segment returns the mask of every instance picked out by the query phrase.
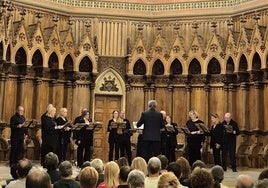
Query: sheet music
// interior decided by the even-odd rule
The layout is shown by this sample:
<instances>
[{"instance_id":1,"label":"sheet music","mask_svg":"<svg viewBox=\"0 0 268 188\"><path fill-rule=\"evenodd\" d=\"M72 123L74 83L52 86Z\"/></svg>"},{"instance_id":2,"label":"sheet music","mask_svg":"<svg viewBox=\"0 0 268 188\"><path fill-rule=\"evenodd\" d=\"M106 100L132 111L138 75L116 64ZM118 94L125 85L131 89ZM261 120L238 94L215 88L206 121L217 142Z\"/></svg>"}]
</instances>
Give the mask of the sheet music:
<instances>
[{"instance_id":1,"label":"sheet music","mask_svg":"<svg viewBox=\"0 0 268 188\"><path fill-rule=\"evenodd\" d=\"M144 124L143 124L139 127L137 127L137 122L133 122L133 128L135 129L139 129L143 130L144 128Z\"/></svg>"}]
</instances>

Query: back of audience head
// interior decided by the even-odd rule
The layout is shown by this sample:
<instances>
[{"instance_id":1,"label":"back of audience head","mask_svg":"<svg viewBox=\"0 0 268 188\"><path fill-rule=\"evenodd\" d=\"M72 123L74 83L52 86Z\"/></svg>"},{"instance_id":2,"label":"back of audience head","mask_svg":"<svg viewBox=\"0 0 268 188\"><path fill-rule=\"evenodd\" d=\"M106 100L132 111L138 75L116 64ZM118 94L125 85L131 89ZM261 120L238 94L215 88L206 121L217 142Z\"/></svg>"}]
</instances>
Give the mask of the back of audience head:
<instances>
[{"instance_id":1,"label":"back of audience head","mask_svg":"<svg viewBox=\"0 0 268 188\"><path fill-rule=\"evenodd\" d=\"M72 166L71 162L67 161L62 161L64 162L60 163L59 167L59 171L60 175L62 178L66 178L72 175Z\"/></svg>"},{"instance_id":2,"label":"back of audience head","mask_svg":"<svg viewBox=\"0 0 268 188\"><path fill-rule=\"evenodd\" d=\"M200 160L196 160L192 165L192 169L193 171L196 167L205 168L206 168L206 166L204 162Z\"/></svg>"},{"instance_id":3,"label":"back of audience head","mask_svg":"<svg viewBox=\"0 0 268 188\"><path fill-rule=\"evenodd\" d=\"M175 162L172 162L168 165L167 170L169 172L173 172L174 174L178 179L179 180L181 176L181 169L180 165Z\"/></svg>"},{"instance_id":4,"label":"back of audience head","mask_svg":"<svg viewBox=\"0 0 268 188\"><path fill-rule=\"evenodd\" d=\"M161 162L161 170L166 170L169 162L167 157L164 155L159 155L158 154L157 159L158 157Z\"/></svg>"},{"instance_id":5,"label":"back of audience head","mask_svg":"<svg viewBox=\"0 0 268 188\"><path fill-rule=\"evenodd\" d=\"M253 186L253 182L250 176L249 175L241 174L237 177L236 182L236 183L235 187L238 188L252 188Z\"/></svg>"},{"instance_id":6,"label":"back of audience head","mask_svg":"<svg viewBox=\"0 0 268 188\"><path fill-rule=\"evenodd\" d=\"M214 188L219 187L220 187L220 183L223 181L224 177L224 171L222 167L218 165L214 166L213 166L211 170L211 173L214 179Z\"/></svg>"},{"instance_id":7,"label":"back of audience head","mask_svg":"<svg viewBox=\"0 0 268 188\"><path fill-rule=\"evenodd\" d=\"M80 186L82 188L95 188L97 184L99 176L99 175L96 169L93 167L88 166L88 167L83 168L80 172L79 174L79 178Z\"/></svg>"},{"instance_id":8,"label":"back of audience head","mask_svg":"<svg viewBox=\"0 0 268 188\"><path fill-rule=\"evenodd\" d=\"M117 161L117 163L119 167L120 168L124 166L129 166L128 161L126 157L120 157Z\"/></svg>"},{"instance_id":9,"label":"back of audience head","mask_svg":"<svg viewBox=\"0 0 268 188\"><path fill-rule=\"evenodd\" d=\"M131 171L128 176L127 180L129 187L130 188L142 188L144 187L145 175L142 171L135 169Z\"/></svg>"},{"instance_id":10,"label":"back of audience head","mask_svg":"<svg viewBox=\"0 0 268 188\"><path fill-rule=\"evenodd\" d=\"M90 165L92 164L88 161L86 161L82 164L81 169L82 169L86 167L92 166Z\"/></svg>"},{"instance_id":11,"label":"back of audience head","mask_svg":"<svg viewBox=\"0 0 268 188\"><path fill-rule=\"evenodd\" d=\"M268 168L264 169L259 175L258 180L267 179L268 179Z\"/></svg>"},{"instance_id":12,"label":"back of audience head","mask_svg":"<svg viewBox=\"0 0 268 188\"><path fill-rule=\"evenodd\" d=\"M129 166L123 166L120 168L119 179L120 183L126 183L127 182L128 174L130 173L131 169Z\"/></svg>"},{"instance_id":13,"label":"back of audience head","mask_svg":"<svg viewBox=\"0 0 268 188\"><path fill-rule=\"evenodd\" d=\"M181 169L181 179L188 179L190 175L191 171L191 168L189 163L187 159L183 157L179 157L176 161L176 163L180 165Z\"/></svg>"},{"instance_id":14,"label":"back of audience head","mask_svg":"<svg viewBox=\"0 0 268 188\"><path fill-rule=\"evenodd\" d=\"M58 157L55 153L51 152L50 152L46 154L45 159L45 166L47 169L48 170L53 170L57 169L57 168L59 161Z\"/></svg>"},{"instance_id":15,"label":"back of audience head","mask_svg":"<svg viewBox=\"0 0 268 188\"><path fill-rule=\"evenodd\" d=\"M28 174L32 167L32 164L30 160L23 158L25 159L21 159L18 163L17 173L19 178L25 178Z\"/></svg>"},{"instance_id":16,"label":"back of audience head","mask_svg":"<svg viewBox=\"0 0 268 188\"><path fill-rule=\"evenodd\" d=\"M204 168L196 167L193 171L190 178L191 182L192 188L213 188L214 182L212 175L205 169Z\"/></svg>"},{"instance_id":17,"label":"back of audience head","mask_svg":"<svg viewBox=\"0 0 268 188\"><path fill-rule=\"evenodd\" d=\"M44 169L36 167L33 167L30 171L26 178L26 188L52 188L51 182L50 178L48 174Z\"/></svg>"},{"instance_id":18,"label":"back of audience head","mask_svg":"<svg viewBox=\"0 0 268 188\"><path fill-rule=\"evenodd\" d=\"M118 164L116 162L112 161L111 161L107 163L106 164L104 170L104 182L106 186L107 187L109 187L118 186L115 184L119 183L118 180L120 170Z\"/></svg>"},{"instance_id":19,"label":"back of audience head","mask_svg":"<svg viewBox=\"0 0 268 188\"><path fill-rule=\"evenodd\" d=\"M131 164L131 168L132 170L134 169L142 171L146 176L148 174L147 165L146 161L141 157L135 157L132 162Z\"/></svg>"},{"instance_id":20,"label":"back of audience head","mask_svg":"<svg viewBox=\"0 0 268 188\"><path fill-rule=\"evenodd\" d=\"M96 158L91 161L91 166L95 168L99 174L103 173L104 169L104 165L102 160L98 158Z\"/></svg>"},{"instance_id":21,"label":"back of audience head","mask_svg":"<svg viewBox=\"0 0 268 188\"><path fill-rule=\"evenodd\" d=\"M268 186L268 179L266 178L267 179L258 180L255 182L253 188L267 188Z\"/></svg>"},{"instance_id":22,"label":"back of audience head","mask_svg":"<svg viewBox=\"0 0 268 188\"><path fill-rule=\"evenodd\" d=\"M174 174L175 173L169 172L165 172L167 173L163 173L159 178L158 184L158 188L178 188L178 187L180 184L177 178Z\"/></svg>"},{"instance_id":23,"label":"back of audience head","mask_svg":"<svg viewBox=\"0 0 268 188\"><path fill-rule=\"evenodd\" d=\"M148 169L148 173L150 177L150 175L159 174L161 167L161 160L160 162L159 158L155 157L151 157L153 158L150 158L148 162L148 167L147 167Z\"/></svg>"}]
</instances>

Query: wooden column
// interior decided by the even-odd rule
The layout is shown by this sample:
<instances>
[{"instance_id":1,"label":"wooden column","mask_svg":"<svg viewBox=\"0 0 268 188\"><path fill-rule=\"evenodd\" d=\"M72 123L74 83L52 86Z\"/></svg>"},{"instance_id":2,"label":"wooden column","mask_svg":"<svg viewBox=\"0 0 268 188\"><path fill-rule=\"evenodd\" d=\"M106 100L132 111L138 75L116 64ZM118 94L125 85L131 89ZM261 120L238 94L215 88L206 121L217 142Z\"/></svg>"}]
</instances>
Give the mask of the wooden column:
<instances>
[{"instance_id":1,"label":"wooden column","mask_svg":"<svg viewBox=\"0 0 268 188\"><path fill-rule=\"evenodd\" d=\"M89 88L90 86L90 96L89 94L90 98L90 105L89 103L90 110L91 114L92 112L92 117L94 117L94 111L93 106L94 108L95 95L94 97L95 93L94 95L95 86L95 82L91 82Z\"/></svg>"},{"instance_id":2,"label":"wooden column","mask_svg":"<svg viewBox=\"0 0 268 188\"><path fill-rule=\"evenodd\" d=\"M26 79L25 76L20 76L18 77L18 81L17 96L17 102L16 106L22 105L23 106L24 106L23 102L25 95L25 83Z\"/></svg>"},{"instance_id":3,"label":"wooden column","mask_svg":"<svg viewBox=\"0 0 268 188\"><path fill-rule=\"evenodd\" d=\"M206 99L205 104L205 116L204 123L205 121L208 125L210 122L210 115L209 115L210 113L209 109L210 93L210 87L209 85L205 85L204 87L205 95L205 101Z\"/></svg>"},{"instance_id":4,"label":"wooden column","mask_svg":"<svg viewBox=\"0 0 268 188\"><path fill-rule=\"evenodd\" d=\"M224 108L223 106L224 113L228 111L229 111L229 102L230 104L229 97L229 90L230 92L229 87L228 85L224 85L223 88L224 96L223 97L223 101L226 101L224 102L223 102Z\"/></svg>"},{"instance_id":5,"label":"wooden column","mask_svg":"<svg viewBox=\"0 0 268 188\"><path fill-rule=\"evenodd\" d=\"M52 79L49 84L50 89L49 92L49 103L53 104L55 107L56 94L55 89L57 82L57 80L53 79Z\"/></svg>"},{"instance_id":6,"label":"wooden column","mask_svg":"<svg viewBox=\"0 0 268 188\"><path fill-rule=\"evenodd\" d=\"M243 82L242 84L241 82L240 88L242 92L241 101L240 103L241 107L241 113L240 111L241 119L241 129L244 130L248 130L250 129L248 121L249 115L248 107L249 109L248 100L248 95L249 95L248 93L249 87L248 83Z\"/></svg>"},{"instance_id":7,"label":"wooden column","mask_svg":"<svg viewBox=\"0 0 268 188\"><path fill-rule=\"evenodd\" d=\"M63 106L67 108L68 112L68 116L71 117L73 113L72 110L73 110L72 108L73 92L73 85L71 81L67 81L65 84L64 89L65 89L64 96L64 101Z\"/></svg>"},{"instance_id":8,"label":"wooden column","mask_svg":"<svg viewBox=\"0 0 268 188\"><path fill-rule=\"evenodd\" d=\"M173 103L174 105L173 98L173 89L174 87L170 85L169 84L168 88L167 88L169 93L167 94L169 95L168 98L170 100L166 101L169 102L168 109L167 109L170 114L170 116L171 114L173 118L174 117L173 112Z\"/></svg>"},{"instance_id":9,"label":"wooden column","mask_svg":"<svg viewBox=\"0 0 268 188\"><path fill-rule=\"evenodd\" d=\"M228 105L227 112L229 112L233 115L231 116L235 116L235 118L237 114L236 113L236 104L235 106L236 102L235 103L236 99L236 91L237 91L235 86L232 84L230 84L228 90L228 102L227 100Z\"/></svg>"},{"instance_id":10,"label":"wooden column","mask_svg":"<svg viewBox=\"0 0 268 188\"><path fill-rule=\"evenodd\" d=\"M255 129L260 130L264 130L264 109L263 102L264 104L263 97L263 87L262 83L258 82L255 82L254 85L255 98L254 101L255 101L254 106L255 104L254 109L256 110L253 110L254 115L255 123L252 128Z\"/></svg>"},{"instance_id":11,"label":"wooden column","mask_svg":"<svg viewBox=\"0 0 268 188\"><path fill-rule=\"evenodd\" d=\"M0 76L0 121L3 121L4 117L3 113L4 111L4 101L5 91L5 87L6 75L3 73L1 73Z\"/></svg>"},{"instance_id":12,"label":"wooden column","mask_svg":"<svg viewBox=\"0 0 268 188\"><path fill-rule=\"evenodd\" d=\"M33 109L32 112L33 119L40 119L41 115L43 111L43 109L40 109L39 101L40 99L40 92L42 92L40 86L42 83L42 79L38 77L36 79L35 77L34 84L33 82L34 86L33 104L32 109Z\"/></svg>"},{"instance_id":13,"label":"wooden column","mask_svg":"<svg viewBox=\"0 0 268 188\"><path fill-rule=\"evenodd\" d=\"M147 109L148 107L148 101L150 100L154 100L155 98L155 86L144 86L144 97L145 95L144 100L144 109Z\"/></svg>"},{"instance_id":14,"label":"wooden column","mask_svg":"<svg viewBox=\"0 0 268 188\"><path fill-rule=\"evenodd\" d=\"M186 109L187 111L186 112L188 118L188 113L191 109L192 108L191 105L191 85L187 84L185 87L186 91L186 103L187 101Z\"/></svg>"}]
</instances>

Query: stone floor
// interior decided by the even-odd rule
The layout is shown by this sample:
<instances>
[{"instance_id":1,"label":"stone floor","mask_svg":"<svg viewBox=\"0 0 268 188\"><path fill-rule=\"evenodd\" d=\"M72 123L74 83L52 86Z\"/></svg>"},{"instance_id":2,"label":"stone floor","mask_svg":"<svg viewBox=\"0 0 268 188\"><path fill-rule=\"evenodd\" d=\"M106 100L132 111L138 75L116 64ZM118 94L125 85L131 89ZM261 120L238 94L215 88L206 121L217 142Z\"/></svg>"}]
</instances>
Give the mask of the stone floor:
<instances>
[{"instance_id":1,"label":"stone floor","mask_svg":"<svg viewBox=\"0 0 268 188\"><path fill-rule=\"evenodd\" d=\"M249 168L244 167L242 168L238 168L238 172L232 172L231 168L230 170L229 168L225 173L225 178L223 182L223 184L231 188L233 188L235 184L236 177L240 174L246 174L251 176L254 181L257 180L260 173L263 169ZM4 185L5 184L5 180L11 178L9 171L10 170L6 163L0 163L0 185ZM74 169L74 174L77 174L78 172L78 168L77 170L75 166ZM35 164L38 165L40 165L36 162Z\"/></svg>"}]
</instances>

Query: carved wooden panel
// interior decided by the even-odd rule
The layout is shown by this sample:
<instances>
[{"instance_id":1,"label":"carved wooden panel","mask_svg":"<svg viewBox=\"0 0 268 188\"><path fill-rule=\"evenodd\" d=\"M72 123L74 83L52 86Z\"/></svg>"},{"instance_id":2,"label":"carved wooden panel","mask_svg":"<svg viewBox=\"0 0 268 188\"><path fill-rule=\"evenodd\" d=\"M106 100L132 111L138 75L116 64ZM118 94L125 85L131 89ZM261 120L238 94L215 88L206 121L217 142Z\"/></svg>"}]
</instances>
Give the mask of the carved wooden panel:
<instances>
[{"instance_id":1,"label":"carved wooden panel","mask_svg":"<svg viewBox=\"0 0 268 188\"><path fill-rule=\"evenodd\" d=\"M26 53L23 47L21 47L21 49L20 47L16 53L15 58L15 60L16 64L25 65L26 65L27 61Z\"/></svg>"},{"instance_id":2,"label":"carved wooden panel","mask_svg":"<svg viewBox=\"0 0 268 188\"><path fill-rule=\"evenodd\" d=\"M144 63L140 58L135 64L133 70L133 74L136 75L145 75L146 73L146 67Z\"/></svg>"},{"instance_id":3,"label":"carved wooden panel","mask_svg":"<svg viewBox=\"0 0 268 188\"><path fill-rule=\"evenodd\" d=\"M246 58L244 54L240 57L239 66L239 71L247 71L248 67L248 63Z\"/></svg>"},{"instance_id":4,"label":"carved wooden panel","mask_svg":"<svg viewBox=\"0 0 268 188\"><path fill-rule=\"evenodd\" d=\"M219 74L221 73L221 69L219 61L215 58L214 57L209 61L207 73L210 74Z\"/></svg>"},{"instance_id":5,"label":"carved wooden panel","mask_svg":"<svg viewBox=\"0 0 268 188\"><path fill-rule=\"evenodd\" d=\"M232 57L229 57L227 61L226 68L226 74L232 74L234 71L234 63Z\"/></svg>"},{"instance_id":6,"label":"carved wooden panel","mask_svg":"<svg viewBox=\"0 0 268 188\"><path fill-rule=\"evenodd\" d=\"M189 68L189 72L188 70L189 74L201 74L201 67L199 62L195 57L190 63Z\"/></svg>"},{"instance_id":7,"label":"carved wooden panel","mask_svg":"<svg viewBox=\"0 0 268 188\"><path fill-rule=\"evenodd\" d=\"M92 63L88 56L85 56L81 61L79 65L79 72L92 72Z\"/></svg>"},{"instance_id":8,"label":"carved wooden panel","mask_svg":"<svg viewBox=\"0 0 268 188\"><path fill-rule=\"evenodd\" d=\"M160 61L159 59L155 61L153 65L152 72L153 75L163 75L165 70L164 71L164 66L162 62L161 63L161 59Z\"/></svg>"},{"instance_id":9,"label":"carved wooden panel","mask_svg":"<svg viewBox=\"0 0 268 188\"><path fill-rule=\"evenodd\" d=\"M71 57L69 53L64 60L64 62L63 67L65 71L73 71L73 68L74 66L72 57Z\"/></svg>"},{"instance_id":10,"label":"carved wooden panel","mask_svg":"<svg viewBox=\"0 0 268 188\"><path fill-rule=\"evenodd\" d=\"M252 70L260 70L261 68L261 60L259 54L256 52L254 55L252 63Z\"/></svg>"},{"instance_id":11,"label":"carved wooden panel","mask_svg":"<svg viewBox=\"0 0 268 188\"><path fill-rule=\"evenodd\" d=\"M175 75L183 74L181 73L183 72L181 62L177 59L175 59L172 63L170 67L170 74Z\"/></svg>"}]
</instances>

